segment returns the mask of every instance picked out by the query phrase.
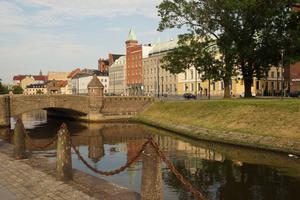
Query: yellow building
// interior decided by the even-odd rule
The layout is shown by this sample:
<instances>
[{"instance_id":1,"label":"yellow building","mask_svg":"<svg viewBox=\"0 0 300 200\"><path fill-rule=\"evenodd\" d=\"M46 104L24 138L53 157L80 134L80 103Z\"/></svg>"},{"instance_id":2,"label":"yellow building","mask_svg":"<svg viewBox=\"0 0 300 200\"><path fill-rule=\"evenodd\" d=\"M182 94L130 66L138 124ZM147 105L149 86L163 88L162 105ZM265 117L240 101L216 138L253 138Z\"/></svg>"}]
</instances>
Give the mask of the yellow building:
<instances>
[{"instance_id":1,"label":"yellow building","mask_svg":"<svg viewBox=\"0 0 300 200\"><path fill-rule=\"evenodd\" d=\"M32 84L28 85L24 91L24 94L27 95L32 95L43 94L47 94L47 88L46 84L42 84L38 83L36 84Z\"/></svg>"},{"instance_id":2,"label":"yellow building","mask_svg":"<svg viewBox=\"0 0 300 200\"><path fill-rule=\"evenodd\" d=\"M48 79L49 81L54 80L68 80L68 74L69 76L70 72L48 72Z\"/></svg>"},{"instance_id":3,"label":"yellow building","mask_svg":"<svg viewBox=\"0 0 300 200\"><path fill-rule=\"evenodd\" d=\"M199 96L206 97L208 96L210 91L210 96L217 97L223 97L224 95L224 82L222 81L216 81L202 80L203 76L203 74L202 73L198 73L194 67L191 68L184 71L186 72L178 74L178 95L182 95L185 93L190 93L195 94ZM231 97L239 97L244 95L244 81L241 75L236 77L233 77L230 86ZM259 82L254 78L251 90L253 95L255 96L257 92L256 89L259 85Z\"/></svg>"},{"instance_id":4,"label":"yellow building","mask_svg":"<svg viewBox=\"0 0 300 200\"><path fill-rule=\"evenodd\" d=\"M27 86L33 84L37 83L37 81L31 76L26 76L25 78L21 80L20 85L23 89L24 90L25 90Z\"/></svg>"}]
</instances>

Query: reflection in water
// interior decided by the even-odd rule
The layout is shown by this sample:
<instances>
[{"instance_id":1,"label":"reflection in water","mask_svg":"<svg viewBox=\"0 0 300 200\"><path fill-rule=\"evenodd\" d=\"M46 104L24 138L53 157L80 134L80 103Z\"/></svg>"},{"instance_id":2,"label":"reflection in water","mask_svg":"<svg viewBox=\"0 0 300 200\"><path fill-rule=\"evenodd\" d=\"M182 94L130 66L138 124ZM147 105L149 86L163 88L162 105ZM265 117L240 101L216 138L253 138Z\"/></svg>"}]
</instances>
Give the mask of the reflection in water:
<instances>
[{"instance_id":1,"label":"reflection in water","mask_svg":"<svg viewBox=\"0 0 300 200\"><path fill-rule=\"evenodd\" d=\"M257 199L284 199L297 200L300 194L300 161L288 158L286 155L269 152L204 142L194 141L178 137L164 131L142 125L134 124L89 124L67 121L66 122L72 135L72 142L79 148L81 153L88 162L99 169L109 171L119 167L135 156L149 134L153 132L155 140L180 172L191 181L194 186L204 192L209 199L226 199L230 200ZM47 144L55 134L64 120L47 119L47 116L31 114L26 117L27 120L25 124L30 136L35 138L30 141L26 140L27 147L31 150L36 150L32 144L33 143L40 145ZM94 176L102 178L140 192L141 188L141 183L142 157L129 168L123 172L117 175L109 177L100 176L92 172L88 169L78 160L77 156L73 155L73 167L86 172ZM183 188L172 173L162 164L163 191L164 199L193 199L190 194ZM0 129L0 133L1 137L9 141L10 129ZM149 182L154 182L158 179L151 171L152 176L149 175ZM55 145L51 145L47 150L55 150ZM37 121L33 118L37 115ZM31 120L28 116L32 116Z\"/></svg>"}]
</instances>

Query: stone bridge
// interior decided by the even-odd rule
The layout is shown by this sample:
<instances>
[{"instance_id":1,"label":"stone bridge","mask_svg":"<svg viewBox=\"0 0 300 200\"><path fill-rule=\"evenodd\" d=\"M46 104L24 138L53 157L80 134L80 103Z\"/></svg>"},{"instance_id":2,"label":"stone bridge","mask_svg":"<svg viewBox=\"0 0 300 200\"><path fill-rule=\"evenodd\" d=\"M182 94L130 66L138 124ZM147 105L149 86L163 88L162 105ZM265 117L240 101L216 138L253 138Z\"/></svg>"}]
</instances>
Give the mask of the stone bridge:
<instances>
[{"instance_id":1,"label":"stone bridge","mask_svg":"<svg viewBox=\"0 0 300 200\"><path fill-rule=\"evenodd\" d=\"M23 113L35 110L42 109L50 110L53 113L66 117L79 119L89 121L101 121L128 118L141 111L148 105L154 101L154 99L150 97L105 97L103 94L103 86L95 75L88 86L88 95L13 95L0 95L0 126L4 127L10 125L10 117L15 117Z\"/></svg>"}]
</instances>

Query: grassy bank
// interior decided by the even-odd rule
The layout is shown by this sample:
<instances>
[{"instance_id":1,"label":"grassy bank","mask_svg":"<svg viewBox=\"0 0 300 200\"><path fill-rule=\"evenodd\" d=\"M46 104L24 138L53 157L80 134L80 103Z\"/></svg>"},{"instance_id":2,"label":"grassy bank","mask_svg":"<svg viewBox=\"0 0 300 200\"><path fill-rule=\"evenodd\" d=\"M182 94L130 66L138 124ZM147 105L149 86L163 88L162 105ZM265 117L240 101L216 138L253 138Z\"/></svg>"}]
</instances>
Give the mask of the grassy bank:
<instances>
[{"instance_id":1,"label":"grassy bank","mask_svg":"<svg viewBox=\"0 0 300 200\"><path fill-rule=\"evenodd\" d=\"M180 133L186 135L198 138L250 146L254 146L278 150L283 150L295 152L300 152L300 100L295 99L275 100L263 100L253 99L251 100L224 100L202 101L159 102L153 104L143 112L136 116L136 120Z\"/></svg>"}]
</instances>

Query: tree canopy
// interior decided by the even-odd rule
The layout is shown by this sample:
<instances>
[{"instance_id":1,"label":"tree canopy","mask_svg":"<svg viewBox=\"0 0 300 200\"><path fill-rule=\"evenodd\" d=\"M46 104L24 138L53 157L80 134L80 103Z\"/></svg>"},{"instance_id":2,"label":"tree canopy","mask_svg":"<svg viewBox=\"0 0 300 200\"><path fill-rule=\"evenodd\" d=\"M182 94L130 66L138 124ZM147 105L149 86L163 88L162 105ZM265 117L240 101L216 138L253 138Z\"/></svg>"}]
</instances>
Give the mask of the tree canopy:
<instances>
[{"instance_id":1,"label":"tree canopy","mask_svg":"<svg viewBox=\"0 0 300 200\"><path fill-rule=\"evenodd\" d=\"M209 0L164 0L158 7L158 12L161 19L158 30L162 31L169 28L186 28L188 33L179 38L179 47L170 53L166 59L170 65L167 69L173 68L170 66L180 57L179 52L183 52L184 56L191 56L201 57L196 52L201 48L206 50L213 40L218 51L222 55L218 65L215 65L221 73L218 73L220 78L224 80L225 86L229 83L236 67L238 72L242 73L245 83L245 97L251 97L251 84L255 75L258 79L264 76L265 72L269 70L270 66L280 66L282 50L284 53L285 63L293 62L299 59L300 15L297 11L292 9L297 0ZM191 40L196 37L205 39L203 40L196 40L199 48L192 47L188 48L187 37ZM194 64L195 59L191 58L180 60L186 64ZM214 51L207 52L211 57L215 57ZM195 52L184 53L186 50ZM216 60L210 60L212 64ZM208 73L209 69L203 73ZM177 68L184 65L178 65Z\"/></svg>"},{"instance_id":2,"label":"tree canopy","mask_svg":"<svg viewBox=\"0 0 300 200\"><path fill-rule=\"evenodd\" d=\"M8 87L1 84L3 83L0 81L0 94L8 94L9 90L8 92ZM1 80L1 79L0 78L0 80Z\"/></svg>"},{"instance_id":3,"label":"tree canopy","mask_svg":"<svg viewBox=\"0 0 300 200\"><path fill-rule=\"evenodd\" d=\"M12 87L12 90L13 94L23 94L23 90L24 91L22 87L17 85L16 85Z\"/></svg>"}]
</instances>

